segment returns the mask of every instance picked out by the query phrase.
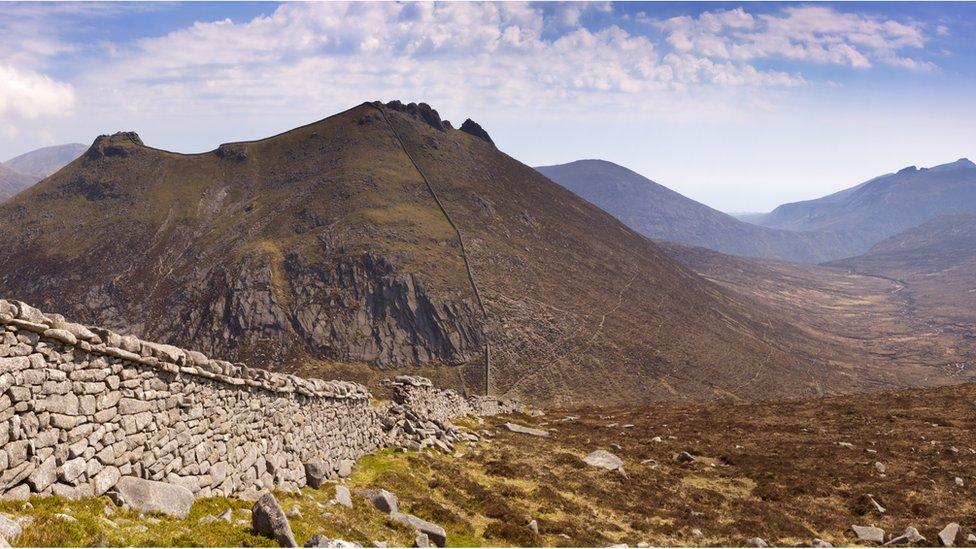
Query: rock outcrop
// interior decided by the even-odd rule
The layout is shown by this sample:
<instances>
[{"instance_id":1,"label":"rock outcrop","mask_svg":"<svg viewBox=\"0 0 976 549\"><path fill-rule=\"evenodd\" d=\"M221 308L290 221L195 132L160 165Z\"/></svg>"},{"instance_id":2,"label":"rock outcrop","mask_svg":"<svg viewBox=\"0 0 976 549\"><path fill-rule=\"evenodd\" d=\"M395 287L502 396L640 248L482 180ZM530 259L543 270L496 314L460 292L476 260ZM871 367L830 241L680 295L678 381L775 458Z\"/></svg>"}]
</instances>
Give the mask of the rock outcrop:
<instances>
[{"instance_id":1,"label":"rock outcrop","mask_svg":"<svg viewBox=\"0 0 976 549\"><path fill-rule=\"evenodd\" d=\"M476 122L470 119L466 119L459 129L464 132L479 138L493 145L495 144L487 132Z\"/></svg>"}]
</instances>

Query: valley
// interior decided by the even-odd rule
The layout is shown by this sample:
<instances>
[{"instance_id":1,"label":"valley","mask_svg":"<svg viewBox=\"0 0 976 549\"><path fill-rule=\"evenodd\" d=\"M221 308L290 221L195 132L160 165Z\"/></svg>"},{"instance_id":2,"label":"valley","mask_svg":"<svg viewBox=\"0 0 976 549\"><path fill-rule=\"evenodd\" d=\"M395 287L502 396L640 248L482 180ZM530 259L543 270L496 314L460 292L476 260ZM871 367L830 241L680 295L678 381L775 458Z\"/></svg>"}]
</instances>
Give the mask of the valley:
<instances>
[{"instance_id":1,"label":"valley","mask_svg":"<svg viewBox=\"0 0 976 549\"><path fill-rule=\"evenodd\" d=\"M960 277L957 287L933 282L927 277L898 279L897 273L879 274L852 270L845 260L822 266L742 259L704 249L661 243L673 257L712 281L758 303L766 304L816 339L836 342L841 350L840 361L877 363L882 374L870 380L878 388L916 385L923 386L955 383L975 380L976 348L973 344L972 326L976 323L976 309L947 306L952 300L963 305L968 298L963 280L973 282L974 278Z\"/></svg>"}]
</instances>

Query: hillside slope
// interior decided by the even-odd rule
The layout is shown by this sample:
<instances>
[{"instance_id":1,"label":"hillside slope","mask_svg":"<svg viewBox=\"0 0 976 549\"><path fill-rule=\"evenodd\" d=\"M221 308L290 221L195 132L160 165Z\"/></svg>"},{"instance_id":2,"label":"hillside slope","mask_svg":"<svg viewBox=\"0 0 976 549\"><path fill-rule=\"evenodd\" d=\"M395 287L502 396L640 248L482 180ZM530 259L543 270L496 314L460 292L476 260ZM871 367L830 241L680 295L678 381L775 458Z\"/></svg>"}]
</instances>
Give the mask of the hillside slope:
<instances>
[{"instance_id":1,"label":"hillside slope","mask_svg":"<svg viewBox=\"0 0 976 549\"><path fill-rule=\"evenodd\" d=\"M747 223L697 202L621 166L602 160L580 160L571 163L535 168L544 175L613 215L638 232L648 237L679 243L706 247L721 252L741 256L809 262L818 262L851 255L845 248L846 240L835 235L816 233L802 233L761 227Z\"/></svg>"},{"instance_id":2,"label":"hillside slope","mask_svg":"<svg viewBox=\"0 0 976 549\"><path fill-rule=\"evenodd\" d=\"M954 162L930 168L909 167L892 174L883 175L848 189L814 200L781 205L755 222L768 227L800 231L844 231L855 245L850 255L864 253L872 246L885 238L944 214L976 213L976 164L964 158Z\"/></svg>"},{"instance_id":3,"label":"hillside slope","mask_svg":"<svg viewBox=\"0 0 976 549\"><path fill-rule=\"evenodd\" d=\"M83 154L89 148L84 145L75 143L40 148L18 156L4 162L9 167L21 173L30 175L41 179L54 173Z\"/></svg>"},{"instance_id":4,"label":"hillside slope","mask_svg":"<svg viewBox=\"0 0 976 549\"><path fill-rule=\"evenodd\" d=\"M367 104L265 140L227 144L206 154L182 155L146 147L133 132L99 137L83 157L0 207L0 278L5 292L66 315L262 366L334 375L353 363L392 368L461 364L467 390L481 390L486 350L491 352L491 391L539 400L608 401L808 394L850 390L860 385L855 371L828 367L820 345L767 312L748 306L671 260L655 245L599 209L499 151L478 125L468 120L459 131L444 123L430 107Z\"/></svg>"}]
</instances>

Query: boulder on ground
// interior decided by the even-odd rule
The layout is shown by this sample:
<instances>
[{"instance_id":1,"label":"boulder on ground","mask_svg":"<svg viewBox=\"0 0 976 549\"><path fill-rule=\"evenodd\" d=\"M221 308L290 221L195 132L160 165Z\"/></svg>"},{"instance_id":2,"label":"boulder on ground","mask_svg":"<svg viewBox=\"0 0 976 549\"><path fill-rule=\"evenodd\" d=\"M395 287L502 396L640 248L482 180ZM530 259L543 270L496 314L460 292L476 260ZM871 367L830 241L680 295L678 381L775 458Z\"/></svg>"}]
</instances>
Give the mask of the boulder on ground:
<instances>
[{"instance_id":1,"label":"boulder on ground","mask_svg":"<svg viewBox=\"0 0 976 549\"><path fill-rule=\"evenodd\" d=\"M687 463L695 461L695 457L687 451L683 451L676 454L675 459L678 463Z\"/></svg>"},{"instance_id":2,"label":"boulder on ground","mask_svg":"<svg viewBox=\"0 0 976 549\"><path fill-rule=\"evenodd\" d=\"M0 513L0 537L4 538L7 540L14 540L19 537L22 531L21 525L10 517Z\"/></svg>"},{"instance_id":3,"label":"boulder on ground","mask_svg":"<svg viewBox=\"0 0 976 549\"><path fill-rule=\"evenodd\" d=\"M915 544L927 541L924 537L920 535L919 531L914 527L908 526L903 534L892 539L885 543L885 546L907 544Z\"/></svg>"},{"instance_id":4,"label":"boulder on ground","mask_svg":"<svg viewBox=\"0 0 976 549\"><path fill-rule=\"evenodd\" d=\"M160 513L180 518L186 518L194 502L195 498L191 491L183 486L133 477L121 477L108 494L117 505L127 505L141 512L150 513Z\"/></svg>"},{"instance_id":5,"label":"boulder on ground","mask_svg":"<svg viewBox=\"0 0 976 549\"><path fill-rule=\"evenodd\" d=\"M512 432L534 436L543 437L548 437L550 432L513 423L504 423L503 427Z\"/></svg>"},{"instance_id":6,"label":"boulder on ground","mask_svg":"<svg viewBox=\"0 0 976 549\"><path fill-rule=\"evenodd\" d=\"M811 543L811 547L818 548L833 548L832 544L826 541L819 538L814 538Z\"/></svg>"},{"instance_id":7,"label":"boulder on ground","mask_svg":"<svg viewBox=\"0 0 976 549\"><path fill-rule=\"evenodd\" d=\"M948 547L954 546L955 541L960 529L960 525L954 522L947 525L939 532L938 536L943 546Z\"/></svg>"},{"instance_id":8,"label":"boulder on ground","mask_svg":"<svg viewBox=\"0 0 976 549\"><path fill-rule=\"evenodd\" d=\"M597 450L583 458L584 462L591 466L598 467L613 471L616 470L622 470L623 463L621 459L615 455L604 450Z\"/></svg>"},{"instance_id":9,"label":"boulder on ground","mask_svg":"<svg viewBox=\"0 0 976 549\"><path fill-rule=\"evenodd\" d=\"M438 547L445 547L447 542L447 535L445 530L440 526L409 514L399 513L395 513L390 516L399 522L427 535L430 540Z\"/></svg>"},{"instance_id":10,"label":"boulder on ground","mask_svg":"<svg viewBox=\"0 0 976 549\"><path fill-rule=\"evenodd\" d=\"M351 509L353 505L350 491L347 486L341 485L337 485L335 488L335 500L338 504Z\"/></svg>"},{"instance_id":11,"label":"boulder on ground","mask_svg":"<svg viewBox=\"0 0 976 549\"><path fill-rule=\"evenodd\" d=\"M745 541L744 546L747 547L764 548L769 546L767 542L762 538L758 537L754 537L749 539Z\"/></svg>"},{"instance_id":12,"label":"boulder on ground","mask_svg":"<svg viewBox=\"0 0 976 549\"><path fill-rule=\"evenodd\" d=\"M399 512L398 501L397 496L384 489L368 489L363 492L364 497L377 509L384 513L392 515Z\"/></svg>"},{"instance_id":13,"label":"boulder on ground","mask_svg":"<svg viewBox=\"0 0 976 549\"><path fill-rule=\"evenodd\" d=\"M883 529L873 526L866 526L852 525L852 529L859 540L864 541L868 541L878 543L884 543L884 535L885 533Z\"/></svg>"},{"instance_id":14,"label":"boulder on ground","mask_svg":"<svg viewBox=\"0 0 976 549\"><path fill-rule=\"evenodd\" d=\"M278 502L272 493L268 492L262 495L252 507L252 529L257 533L276 540L282 547L299 547L292 531L288 520Z\"/></svg>"}]
</instances>

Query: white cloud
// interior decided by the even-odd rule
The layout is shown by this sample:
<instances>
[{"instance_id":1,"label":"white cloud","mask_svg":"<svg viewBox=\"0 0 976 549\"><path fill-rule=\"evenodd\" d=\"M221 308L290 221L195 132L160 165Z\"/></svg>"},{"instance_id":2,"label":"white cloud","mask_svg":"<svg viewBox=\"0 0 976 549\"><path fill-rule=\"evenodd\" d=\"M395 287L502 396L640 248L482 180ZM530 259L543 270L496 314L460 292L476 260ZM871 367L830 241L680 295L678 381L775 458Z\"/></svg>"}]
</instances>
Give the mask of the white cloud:
<instances>
[{"instance_id":1,"label":"white cloud","mask_svg":"<svg viewBox=\"0 0 976 549\"><path fill-rule=\"evenodd\" d=\"M106 17L131 16L138 4L94 4L94 13L74 4L13 4L0 15L0 42L5 70L17 75L0 82L0 135L9 135L24 125L29 110L63 115L74 103L76 139L86 140L89 133L131 128L168 134L189 129L210 136L226 124L256 132L277 129L368 100L428 101L445 115L470 114L484 118L612 116L691 120L741 118L787 105L796 88L812 83L803 73L811 62L863 68L885 65L925 70L934 66L923 57L927 28L915 23L841 12L822 6L789 6L766 15L735 8L658 21L641 12L626 18L609 4L439 3L367 3L285 3L263 16L247 20L201 21L166 34L119 41L93 30ZM12 101L13 89L31 90L37 101ZM764 61L770 59L787 60L774 71ZM656 24L664 35L640 23Z\"/></svg>"},{"instance_id":2,"label":"white cloud","mask_svg":"<svg viewBox=\"0 0 976 549\"><path fill-rule=\"evenodd\" d=\"M741 62L717 61L688 53L668 55L648 39L613 25L594 31L579 25L579 10L607 11L607 5L561 6L548 16L540 7L518 3L454 3L432 4L358 3L284 4L269 15L238 24L230 20L202 22L164 36L143 39L128 48L119 48L112 61L87 76L88 101L111 105L123 99L112 90L125 90L125 104L139 111L205 112L215 109L328 109L372 99L425 100L441 108L464 105L468 110L558 106L569 109L599 105L665 110L676 104L686 105L689 88L749 88L755 90L803 85L801 75L759 69ZM745 29L752 18L744 12L716 15L721 24ZM545 36L549 17L557 17L560 25L571 24L551 39ZM738 94L730 93L731 103L739 102Z\"/></svg>"},{"instance_id":3,"label":"white cloud","mask_svg":"<svg viewBox=\"0 0 976 549\"><path fill-rule=\"evenodd\" d=\"M71 109L75 99L74 91L71 85L55 81L44 75L29 71L20 70L10 66L0 65L0 121L9 129L19 120L28 120L65 114Z\"/></svg>"},{"instance_id":4,"label":"white cloud","mask_svg":"<svg viewBox=\"0 0 976 549\"><path fill-rule=\"evenodd\" d=\"M855 68L870 68L875 63L920 70L933 69L934 64L902 56L901 50L924 48L925 40L922 24L906 23L875 16L840 12L830 7L818 6L785 7L781 13L752 16L740 8L714 12L706 12L697 17L680 16L657 23L667 33L667 42L677 50L713 58L747 61L770 58L778 58L849 66Z\"/></svg>"}]
</instances>

